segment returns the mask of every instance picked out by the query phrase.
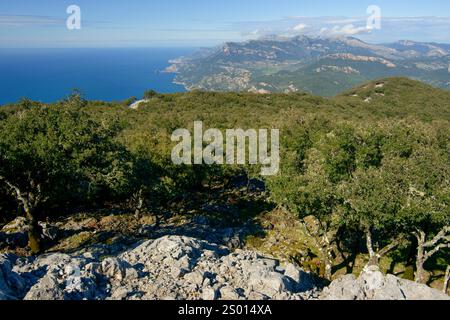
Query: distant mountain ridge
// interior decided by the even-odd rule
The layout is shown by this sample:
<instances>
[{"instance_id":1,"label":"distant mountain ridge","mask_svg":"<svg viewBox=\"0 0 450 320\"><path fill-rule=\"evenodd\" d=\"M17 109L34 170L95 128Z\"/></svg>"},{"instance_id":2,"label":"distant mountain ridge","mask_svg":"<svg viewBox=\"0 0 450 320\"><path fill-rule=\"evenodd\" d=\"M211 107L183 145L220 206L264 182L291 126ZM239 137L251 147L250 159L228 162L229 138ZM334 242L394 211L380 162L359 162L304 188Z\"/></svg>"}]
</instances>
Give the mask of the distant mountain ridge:
<instances>
[{"instance_id":1,"label":"distant mountain ridge","mask_svg":"<svg viewBox=\"0 0 450 320\"><path fill-rule=\"evenodd\" d=\"M364 82L384 77L403 76L424 82L440 88L450 89L450 44L424 43L404 40L388 44L370 44L353 37L317 38L302 36L287 38L273 36L241 43L229 42L220 47L211 49L203 49L190 57L184 57L173 61L168 71L177 73L175 82L184 85L188 90L223 91L243 91L264 93L277 92L291 92L302 91L323 96L332 96Z\"/></svg>"}]
</instances>

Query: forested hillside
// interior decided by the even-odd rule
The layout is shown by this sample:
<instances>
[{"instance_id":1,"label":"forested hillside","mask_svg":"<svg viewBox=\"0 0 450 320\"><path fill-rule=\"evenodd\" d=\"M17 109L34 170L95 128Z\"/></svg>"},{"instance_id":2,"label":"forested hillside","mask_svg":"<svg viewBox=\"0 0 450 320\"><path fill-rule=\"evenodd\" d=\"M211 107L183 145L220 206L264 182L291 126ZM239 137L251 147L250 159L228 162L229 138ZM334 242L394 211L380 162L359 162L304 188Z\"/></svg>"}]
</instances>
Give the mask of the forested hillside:
<instances>
[{"instance_id":1,"label":"forested hillside","mask_svg":"<svg viewBox=\"0 0 450 320\"><path fill-rule=\"evenodd\" d=\"M194 92L174 94L152 94L136 109L128 109L129 102L109 103L85 100L78 93L52 105L25 100L0 108L0 222L3 227L18 216L25 216L29 231L25 243L1 241L1 250L27 255L48 251L73 250L88 243L110 243L118 234L135 236L133 220L142 221L143 217L156 217L153 232L170 220L181 224L188 219L208 219L214 226L231 227L257 226L244 234L241 245L268 251L330 280L342 273L359 272L364 264L381 265L386 271L432 285L441 286L444 273L449 263L450 182L450 92L404 78L387 78L369 83L328 99L301 93L275 94ZM281 170L277 176L262 178L258 166L177 166L171 162L171 133L178 128L192 129L194 121L203 121L205 128L280 128ZM116 228L90 233L84 229L71 234L64 233L49 237L48 226L58 227L58 223L67 219L80 220L80 215L98 220L110 214L121 219ZM7 239L6 231L1 231L0 238Z\"/></svg>"}]
</instances>

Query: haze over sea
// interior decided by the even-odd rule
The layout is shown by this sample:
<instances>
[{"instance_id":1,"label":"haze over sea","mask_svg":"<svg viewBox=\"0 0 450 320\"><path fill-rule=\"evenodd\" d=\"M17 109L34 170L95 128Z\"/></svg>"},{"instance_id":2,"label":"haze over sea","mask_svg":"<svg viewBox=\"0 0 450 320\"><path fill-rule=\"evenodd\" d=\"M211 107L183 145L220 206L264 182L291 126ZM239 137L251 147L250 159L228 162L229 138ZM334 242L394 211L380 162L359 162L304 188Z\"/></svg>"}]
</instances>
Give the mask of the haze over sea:
<instances>
[{"instance_id":1,"label":"haze over sea","mask_svg":"<svg viewBox=\"0 0 450 320\"><path fill-rule=\"evenodd\" d=\"M173 83L174 74L161 73L169 64L169 60L191 53L193 49L185 48L112 48L90 49L0 49L0 104L13 103L24 97L41 102L54 102L67 96L75 89L80 90L87 99L94 100L115 101L127 99L133 96L140 98L145 90L152 89L162 93L181 92L185 91L184 87Z\"/></svg>"}]
</instances>

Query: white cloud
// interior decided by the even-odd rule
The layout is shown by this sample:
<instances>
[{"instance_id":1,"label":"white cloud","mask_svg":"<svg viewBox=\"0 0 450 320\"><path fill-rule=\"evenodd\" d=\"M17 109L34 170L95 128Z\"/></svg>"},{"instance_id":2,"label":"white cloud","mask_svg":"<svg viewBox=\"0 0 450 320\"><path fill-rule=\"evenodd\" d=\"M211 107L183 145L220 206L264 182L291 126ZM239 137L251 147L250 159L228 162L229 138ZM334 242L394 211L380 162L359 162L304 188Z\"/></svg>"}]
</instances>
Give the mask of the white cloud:
<instances>
[{"instance_id":1,"label":"white cloud","mask_svg":"<svg viewBox=\"0 0 450 320\"><path fill-rule=\"evenodd\" d=\"M346 36L350 36L360 34L368 33L371 31L366 26L362 27L358 27L353 25L354 24L346 24L348 25L341 26L337 25L330 29L324 28L321 29L321 33L325 33L326 32L330 35L338 36L339 35Z\"/></svg>"},{"instance_id":2,"label":"white cloud","mask_svg":"<svg viewBox=\"0 0 450 320\"><path fill-rule=\"evenodd\" d=\"M425 17L421 16L401 17L382 17L382 29L369 30L366 25L368 16L345 17L339 16L326 16L324 17L287 17L279 20L263 21L243 21L233 24L232 28L240 31L247 35L255 29L259 29L259 35L283 35L294 36L300 34L306 34L312 36L358 36L361 40L376 43L394 42L400 39L405 39L419 41L432 41L437 42L450 43L450 34L448 31L450 27L450 17Z\"/></svg>"},{"instance_id":3,"label":"white cloud","mask_svg":"<svg viewBox=\"0 0 450 320\"><path fill-rule=\"evenodd\" d=\"M268 30L264 29L251 29L241 32L241 36L242 36L244 40L254 40L262 37L270 33Z\"/></svg>"},{"instance_id":4,"label":"white cloud","mask_svg":"<svg viewBox=\"0 0 450 320\"><path fill-rule=\"evenodd\" d=\"M303 31L307 26L307 25L303 23L301 23L297 25L292 28L293 31L298 31L296 32Z\"/></svg>"}]
</instances>

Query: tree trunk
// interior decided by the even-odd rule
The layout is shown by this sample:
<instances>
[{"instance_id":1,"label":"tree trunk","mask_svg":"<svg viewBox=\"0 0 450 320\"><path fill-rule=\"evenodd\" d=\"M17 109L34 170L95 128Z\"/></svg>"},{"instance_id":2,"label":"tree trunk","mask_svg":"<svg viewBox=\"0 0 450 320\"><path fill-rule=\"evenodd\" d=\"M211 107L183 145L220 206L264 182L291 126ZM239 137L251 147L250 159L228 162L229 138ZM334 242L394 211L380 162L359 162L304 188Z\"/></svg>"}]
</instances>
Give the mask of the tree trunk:
<instances>
[{"instance_id":1,"label":"tree trunk","mask_svg":"<svg viewBox=\"0 0 450 320\"><path fill-rule=\"evenodd\" d=\"M0 181L4 181L9 188L13 191L17 201L21 204L25 212L29 225L28 237L29 237L28 245L31 250L33 254L39 253L41 249L41 237L42 231L34 214L34 210L42 199L41 188L41 184L36 184L34 180L30 180L30 186L36 192L24 192L17 186L10 182L4 177L0 175Z\"/></svg>"},{"instance_id":2,"label":"tree trunk","mask_svg":"<svg viewBox=\"0 0 450 320\"><path fill-rule=\"evenodd\" d=\"M423 255L422 256L419 252L418 255L416 262L416 267L415 282L423 284L426 284L427 280L427 273L424 268L424 265L425 261ZM423 250L418 250L421 251Z\"/></svg>"},{"instance_id":3,"label":"tree trunk","mask_svg":"<svg viewBox=\"0 0 450 320\"><path fill-rule=\"evenodd\" d=\"M39 225L38 221L35 217L33 213L31 208L27 207L26 209L25 207L26 215L29 224L28 239L28 246L33 254L38 254L41 250L41 228Z\"/></svg>"},{"instance_id":4,"label":"tree trunk","mask_svg":"<svg viewBox=\"0 0 450 320\"><path fill-rule=\"evenodd\" d=\"M427 274L424 268L425 258L425 250L424 246L425 242L425 235L424 233L420 233L416 236L418 243L416 260L415 267L416 265L415 282L423 284L425 284L427 280Z\"/></svg>"},{"instance_id":5,"label":"tree trunk","mask_svg":"<svg viewBox=\"0 0 450 320\"><path fill-rule=\"evenodd\" d=\"M324 260L325 265L325 269L324 276L327 280L332 280L332 269L333 263L332 248L326 232L325 232L323 236L324 250L323 254L324 256L323 260Z\"/></svg>"},{"instance_id":6,"label":"tree trunk","mask_svg":"<svg viewBox=\"0 0 450 320\"><path fill-rule=\"evenodd\" d=\"M327 258L325 258L325 267L324 278L330 281L332 280L332 265L331 261Z\"/></svg>"},{"instance_id":7,"label":"tree trunk","mask_svg":"<svg viewBox=\"0 0 450 320\"><path fill-rule=\"evenodd\" d=\"M324 278L331 281L332 279L332 271L333 261L330 248L325 246L322 246L318 244L317 247L321 254L321 262L324 266L323 275Z\"/></svg>"},{"instance_id":8,"label":"tree trunk","mask_svg":"<svg viewBox=\"0 0 450 320\"><path fill-rule=\"evenodd\" d=\"M136 219L140 219L142 211L142 209L144 205L144 200L142 188L137 194L137 201L135 213L135 217Z\"/></svg>"},{"instance_id":9,"label":"tree trunk","mask_svg":"<svg viewBox=\"0 0 450 320\"><path fill-rule=\"evenodd\" d=\"M366 266L368 267L371 266L378 266L379 264L379 257L374 250L373 247L372 233L370 229L368 228L366 231L366 244L369 255L369 260Z\"/></svg>"},{"instance_id":10,"label":"tree trunk","mask_svg":"<svg viewBox=\"0 0 450 320\"><path fill-rule=\"evenodd\" d=\"M366 266L366 267L375 266L379 266L380 259L387 254L397 247L401 242L403 238L399 238L394 240L383 248L376 251L373 248L373 242L372 233L369 227L366 231L366 241L367 249L369 253L369 260Z\"/></svg>"},{"instance_id":11,"label":"tree trunk","mask_svg":"<svg viewBox=\"0 0 450 320\"><path fill-rule=\"evenodd\" d=\"M443 288L443 293L446 294L447 294L450 278L450 265L449 265L446 270L444 281Z\"/></svg>"},{"instance_id":12,"label":"tree trunk","mask_svg":"<svg viewBox=\"0 0 450 320\"><path fill-rule=\"evenodd\" d=\"M319 223L320 226L319 229L314 232L309 229L308 225L305 221L304 225L307 233L310 237L314 239L315 244L317 248L320 252L321 258L321 262L324 266L324 270L323 277L331 282L332 278L333 256L332 253L333 249L327 233L327 227ZM320 238L320 241L317 239Z\"/></svg>"},{"instance_id":13,"label":"tree trunk","mask_svg":"<svg viewBox=\"0 0 450 320\"><path fill-rule=\"evenodd\" d=\"M424 265L428 259L429 259L443 248L450 248L450 236L449 234L450 230L450 226L446 226L432 239L427 242L427 237L424 231L418 230L414 234L418 241L416 263L416 273L415 280L416 282L425 284L427 280L427 273L425 269L424 270Z\"/></svg>"}]
</instances>

